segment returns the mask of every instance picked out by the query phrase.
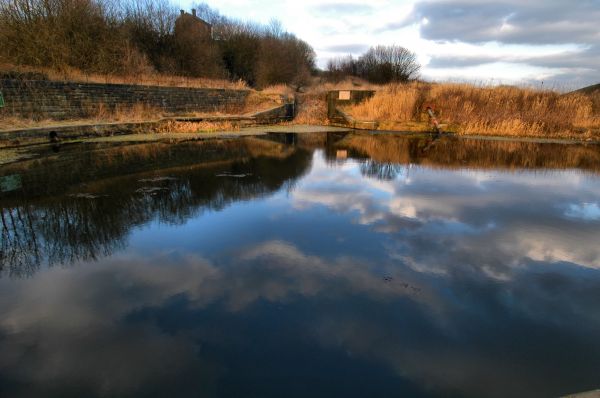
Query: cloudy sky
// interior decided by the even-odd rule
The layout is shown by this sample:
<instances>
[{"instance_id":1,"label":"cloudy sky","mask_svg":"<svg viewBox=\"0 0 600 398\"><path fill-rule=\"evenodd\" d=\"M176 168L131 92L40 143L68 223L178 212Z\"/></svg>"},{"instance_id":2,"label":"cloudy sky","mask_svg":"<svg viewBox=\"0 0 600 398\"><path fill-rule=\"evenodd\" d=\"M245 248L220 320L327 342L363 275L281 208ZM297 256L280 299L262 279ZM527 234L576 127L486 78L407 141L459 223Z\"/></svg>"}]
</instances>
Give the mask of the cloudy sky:
<instances>
[{"instance_id":1,"label":"cloudy sky","mask_svg":"<svg viewBox=\"0 0 600 398\"><path fill-rule=\"evenodd\" d=\"M560 89L569 89L600 82L600 0L502 0L498 1L444 0L417 1L411 0L372 0L367 2L348 0L206 0L207 4L228 16L249 20L267 22L273 18L279 19L287 29L311 44L317 51L319 66L324 67L329 58L349 54L358 55L370 46L378 44L399 44L417 53L423 66L422 76L432 80L472 80L484 83L525 83L550 86ZM194 0L178 0L181 8L190 8Z\"/></svg>"}]
</instances>

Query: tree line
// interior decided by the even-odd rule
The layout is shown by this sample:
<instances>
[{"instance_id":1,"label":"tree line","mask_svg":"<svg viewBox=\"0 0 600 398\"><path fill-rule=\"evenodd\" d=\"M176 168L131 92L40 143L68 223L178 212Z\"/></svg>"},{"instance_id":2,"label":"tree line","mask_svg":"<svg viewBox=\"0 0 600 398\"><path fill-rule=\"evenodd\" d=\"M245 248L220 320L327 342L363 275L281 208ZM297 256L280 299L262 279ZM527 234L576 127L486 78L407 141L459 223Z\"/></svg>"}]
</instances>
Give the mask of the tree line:
<instances>
[{"instance_id":1,"label":"tree line","mask_svg":"<svg viewBox=\"0 0 600 398\"><path fill-rule=\"evenodd\" d=\"M84 72L120 75L133 75L155 73L194 77L240 79L257 88L279 83L301 85L315 72L315 53L310 45L284 30L279 22L274 21L266 25L244 22L225 17L203 3L196 7L198 17L213 25L212 35L200 37L176 29L176 21L181 13L169 0L131 0L124 2L116 0L0 0L0 61L11 64L53 68L59 70L66 67L79 69Z\"/></svg>"},{"instance_id":2,"label":"tree line","mask_svg":"<svg viewBox=\"0 0 600 398\"><path fill-rule=\"evenodd\" d=\"M328 62L326 76L333 81L339 81L350 76L360 77L374 84L384 84L392 82L406 82L417 79L420 69L420 65L417 60L416 54L403 47L395 45L387 46L379 45L371 48L365 53L356 59L350 55L332 59Z\"/></svg>"}]
</instances>

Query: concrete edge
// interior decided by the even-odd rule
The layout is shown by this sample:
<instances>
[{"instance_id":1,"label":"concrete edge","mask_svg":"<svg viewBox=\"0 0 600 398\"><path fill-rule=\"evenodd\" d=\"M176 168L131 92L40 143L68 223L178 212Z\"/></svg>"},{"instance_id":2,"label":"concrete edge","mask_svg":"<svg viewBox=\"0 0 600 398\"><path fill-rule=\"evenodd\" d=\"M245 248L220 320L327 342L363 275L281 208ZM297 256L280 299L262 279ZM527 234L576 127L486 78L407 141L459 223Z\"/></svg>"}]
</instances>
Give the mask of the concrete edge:
<instances>
[{"instance_id":1,"label":"concrete edge","mask_svg":"<svg viewBox=\"0 0 600 398\"><path fill-rule=\"evenodd\" d=\"M375 121L368 121L355 119L354 117L336 107L335 110L338 115L342 118L347 126L359 130L376 130L379 126L379 122Z\"/></svg>"},{"instance_id":2,"label":"concrete edge","mask_svg":"<svg viewBox=\"0 0 600 398\"><path fill-rule=\"evenodd\" d=\"M199 117L169 116L154 120L134 122L85 123L81 124L47 126L0 131L0 148L6 148L39 144L48 141L50 133L55 133L62 139L72 139L88 137L99 137L118 134L122 135L133 134L143 129L155 129L164 123L172 121L179 122L234 122L247 123L246 126L278 123L292 120L294 116L290 111L290 104L286 104L246 115L203 116Z\"/></svg>"}]
</instances>

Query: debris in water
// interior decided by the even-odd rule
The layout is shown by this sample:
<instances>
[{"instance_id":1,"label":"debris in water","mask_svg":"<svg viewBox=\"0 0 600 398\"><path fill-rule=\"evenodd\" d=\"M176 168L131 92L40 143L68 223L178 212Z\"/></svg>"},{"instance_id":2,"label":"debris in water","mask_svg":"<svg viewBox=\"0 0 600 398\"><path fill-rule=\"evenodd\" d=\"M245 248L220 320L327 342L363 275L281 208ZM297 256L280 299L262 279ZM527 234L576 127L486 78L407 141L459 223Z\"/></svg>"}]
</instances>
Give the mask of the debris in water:
<instances>
[{"instance_id":1,"label":"debris in water","mask_svg":"<svg viewBox=\"0 0 600 398\"><path fill-rule=\"evenodd\" d=\"M248 177L254 175L250 173L245 173L235 174L226 172L226 173L217 174L216 177L220 177L237 178L243 178Z\"/></svg>"},{"instance_id":2,"label":"debris in water","mask_svg":"<svg viewBox=\"0 0 600 398\"><path fill-rule=\"evenodd\" d=\"M78 193L76 194L71 194L68 196L73 198L80 199L85 199L92 200L101 197L100 195L96 195L89 193Z\"/></svg>"},{"instance_id":3,"label":"debris in water","mask_svg":"<svg viewBox=\"0 0 600 398\"><path fill-rule=\"evenodd\" d=\"M177 180L176 178L168 176L164 176L166 177L158 177L154 178L142 179L138 180L138 182L147 183L153 183L169 181L173 181Z\"/></svg>"},{"instance_id":4,"label":"debris in water","mask_svg":"<svg viewBox=\"0 0 600 398\"><path fill-rule=\"evenodd\" d=\"M161 191L168 191L168 188L162 187L143 187L138 189L137 188L136 192L153 196L160 192Z\"/></svg>"}]
</instances>

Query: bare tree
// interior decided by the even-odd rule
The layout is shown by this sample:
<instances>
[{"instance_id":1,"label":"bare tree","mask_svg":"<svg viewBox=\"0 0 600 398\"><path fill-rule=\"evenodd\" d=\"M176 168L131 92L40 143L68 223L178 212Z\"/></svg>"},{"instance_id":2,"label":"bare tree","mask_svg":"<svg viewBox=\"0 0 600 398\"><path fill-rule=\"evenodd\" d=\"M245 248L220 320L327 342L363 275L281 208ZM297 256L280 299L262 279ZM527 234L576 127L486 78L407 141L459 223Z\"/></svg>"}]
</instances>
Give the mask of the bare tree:
<instances>
[{"instance_id":1,"label":"bare tree","mask_svg":"<svg viewBox=\"0 0 600 398\"><path fill-rule=\"evenodd\" d=\"M363 78L373 83L382 84L393 82L406 82L417 78L421 67L414 53L401 46L391 45L393 46L378 46L370 48L368 51L356 60L351 56L333 59L328 62L328 75L331 80L338 81L347 76L355 76Z\"/></svg>"},{"instance_id":2,"label":"bare tree","mask_svg":"<svg viewBox=\"0 0 600 398\"><path fill-rule=\"evenodd\" d=\"M414 53L401 46L391 45L393 46L379 46L373 47L358 59L359 74L371 82L375 83L402 82L406 82L417 78L420 70L420 66Z\"/></svg>"},{"instance_id":3,"label":"bare tree","mask_svg":"<svg viewBox=\"0 0 600 398\"><path fill-rule=\"evenodd\" d=\"M351 55L331 59L328 61L327 70L328 78L334 82L338 82L349 76L358 76L358 65L356 60Z\"/></svg>"},{"instance_id":4,"label":"bare tree","mask_svg":"<svg viewBox=\"0 0 600 398\"><path fill-rule=\"evenodd\" d=\"M305 42L286 32L280 23L274 20L267 25L248 23L226 18L203 3L196 6L196 15L213 26L211 34L203 34L199 27L206 26L189 15L179 16L179 11L170 0L0 0L0 61L10 64L59 69L76 68L84 72L129 75L157 71L164 74L239 79L245 80L248 84L264 86L277 83L299 84L315 67L314 50Z\"/></svg>"}]
</instances>

